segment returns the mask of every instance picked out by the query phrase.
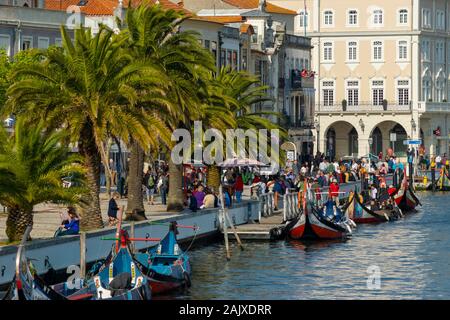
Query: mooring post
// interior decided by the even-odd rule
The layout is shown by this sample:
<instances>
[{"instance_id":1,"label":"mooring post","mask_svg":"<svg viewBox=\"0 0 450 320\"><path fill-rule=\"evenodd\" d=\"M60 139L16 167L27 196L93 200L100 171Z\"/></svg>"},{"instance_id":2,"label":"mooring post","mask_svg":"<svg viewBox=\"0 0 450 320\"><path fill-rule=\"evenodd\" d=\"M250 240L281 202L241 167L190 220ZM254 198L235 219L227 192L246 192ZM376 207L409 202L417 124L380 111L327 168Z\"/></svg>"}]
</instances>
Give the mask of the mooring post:
<instances>
[{"instance_id":1,"label":"mooring post","mask_svg":"<svg viewBox=\"0 0 450 320\"><path fill-rule=\"evenodd\" d=\"M86 233L84 232L80 232L80 275L81 279L84 279L86 275Z\"/></svg>"},{"instance_id":2,"label":"mooring post","mask_svg":"<svg viewBox=\"0 0 450 320\"><path fill-rule=\"evenodd\" d=\"M226 252L226 258L228 261L231 260L228 237L228 230L227 223L225 215L225 201L224 196L223 189L222 185L220 185L219 190L219 194L221 201L221 210L223 221L224 236Z\"/></svg>"},{"instance_id":3,"label":"mooring post","mask_svg":"<svg viewBox=\"0 0 450 320\"><path fill-rule=\"evenodd\" d=\"M431 175L432 187L432 191L435 192L436 190L435 168L433 165L431 168Z\"/></svg>"}]
</instances>

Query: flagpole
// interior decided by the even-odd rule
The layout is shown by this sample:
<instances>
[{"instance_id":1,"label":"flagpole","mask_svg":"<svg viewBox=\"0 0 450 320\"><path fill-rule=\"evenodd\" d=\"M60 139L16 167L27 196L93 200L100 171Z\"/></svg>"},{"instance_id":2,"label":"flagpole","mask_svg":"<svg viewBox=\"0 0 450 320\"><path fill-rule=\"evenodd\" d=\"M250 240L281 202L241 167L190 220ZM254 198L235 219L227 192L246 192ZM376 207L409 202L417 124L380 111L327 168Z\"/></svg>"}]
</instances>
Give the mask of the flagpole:
<instances>
[{"instance_id":1,"label":"flagpole","mask_svg":"<svg viewBox=\"0 0 450 320\"><path fill-rule=\"evenodd\" d=\"M307 14L307 11L306 0L304 0L304 37L306 37L306 26L308 22L309 24L308 18L309 18Z\"/></svg>"}]
</instances>

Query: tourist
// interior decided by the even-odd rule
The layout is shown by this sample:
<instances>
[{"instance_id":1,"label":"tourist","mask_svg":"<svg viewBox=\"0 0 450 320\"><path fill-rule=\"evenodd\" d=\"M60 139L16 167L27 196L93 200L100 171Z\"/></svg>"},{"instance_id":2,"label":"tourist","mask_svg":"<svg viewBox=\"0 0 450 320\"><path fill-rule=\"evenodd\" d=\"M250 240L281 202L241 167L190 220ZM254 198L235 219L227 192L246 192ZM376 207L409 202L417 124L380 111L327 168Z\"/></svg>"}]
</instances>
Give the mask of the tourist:
<instances>
[{"instance_id":1,"label":"tourist","mask_svg":"<svg viewBox=\"0 0 450 320\"><path fill-rule=\"evenodd\" d=\"M371 199L375 200L377 199L377 195L378 191L376 187L373 185L372 184L370 191L371 191L370 195L371 193Z\"/></svg>"},{"instance_id":2,"label":"tourist","mask_svg":"<svg viewBox=\"0 0 450 320\"><path fill-rule=\"evenodd\" d=\"M193 195L191 190L188 190L187 192L188 206L191 211L196 212L198 208L197 201L195 197Z\"/></svg>"},{"instance_id":3,"label":"tourist","mask_svg":"<svg viewBox=\"0 0 450 320\"><path fill-rule=\"evenodd\" d=\"M216 198L212 191L207 188L205 191L205 195L206 194L203 200L203 206L200 208L214 208L216 204Z\"/></svg>"},{"instance_id":4,"label":"tourist","mask_svg":"<svg viewBox=\"0 0 450 320\"><path fill-rule=\"evenodd\" d=\"M324 188L322 187L326 186L327 182L325 177L323 171L319 171L318 177L317 178L317 182L320 188Z\"/></svg>"},{"instance_id":5,"label":"tourist","mask_svg":"<svg viewBox=\"0 0 450 320\"><path fill-rule=\"evenodd\" d=\"M241 202L241 199L244 188L244 185L242 177L240 173L238 174L237 175L236 180L234 186L236 197L236 202L239 203Z\"/></svg>"},{"instance_id":6,"label":"tourist","mask_svg":"<svg viewBox=\"0 0 450 320\"><path fill-rule=\"evenodd\" d=\"M117 202L117 201L120 197L120 195L118 192L114 192L112 195L111 199L109 201L107 214L108 216L108 222L109 226L117 225L116 224L118 220L117 217L117 212L119 209Z\"/></svg>"},{"instance_id":7,"label":"tourist","mask_svg":"<svg viewBox=\"0 0 450 320\"><path fill-rule=\"evenodd\" d=\"M145 186L146 188L146 192L148 204L153 205L154 205L154 195L155 189L156 179L152 172L149 171L151 170L148 170L144 177L144 181L146 182Z\"/></svg>"},{"instance_id":8,"label":"tourist","mask_svg":"<svg viewBox=\"0 0 450 320\"><path fill-rule=\"evenodd\" d=\"M334 203L335 201L336 206L339 207L339 185L336 179L333 179L331 184L330 184L329 188L331 199Z\"/></svg>"},{"instance_id":9,"label":"tourist","mask_svg":"<svg viewBox=\"0 0 450 320\"><path fill-rule=\"evenodd\" d=\"M163 205L166 205L167 201L168 200L166 198L169 185L168 187L168 179L167 175L163 172L159 178L157 187L161 196L161 201Z\"/></svg>"},{"instance_id":10,"label":"tourist","mask_svg":"<svg viewBox=\"0 0 450 320\"><path fill-rule=\"evenodd\" d=\"M438 154L435 158L435 162L437 167L437 169L441 169L442 163L442 157L439 155Z\"/></svg>"},{"instance_id":11,"label":"tourist","mask_svg":"<svg viewBox=\"0 0 450 320\"><path fill-rule=\"evenodd\" d=\"M193 192L193 196L196 198L197 202L197 208L199 209L203 206L203 202L205 197L205 194L204 189L202 184L198 185L197 189Z\"/></svg>"},{"instance_id":12,"label":"tourist","mask_svg":"<svg viewBox=\"0 0 450 320\"><path fill-rule=\"evenodd\" d=\"M57 237L60 236L71 235L75 235L79 233L79 218L74 207L69 207L68 212L68 220L63 222L66 222L62 224L61 225L55 236Z\"/></svg>"}]
</instances>

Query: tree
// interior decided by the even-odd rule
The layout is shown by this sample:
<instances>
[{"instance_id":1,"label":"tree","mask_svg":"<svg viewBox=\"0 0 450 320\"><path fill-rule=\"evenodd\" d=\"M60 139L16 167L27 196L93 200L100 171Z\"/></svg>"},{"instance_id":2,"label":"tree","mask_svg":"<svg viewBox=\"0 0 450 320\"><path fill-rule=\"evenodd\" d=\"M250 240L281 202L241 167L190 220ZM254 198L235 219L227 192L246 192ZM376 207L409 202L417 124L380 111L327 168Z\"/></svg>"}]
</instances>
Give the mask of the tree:
<instances>
[{"instance_id":1,"label":"tree","mask_svg":"<svg viewBox=\"0 0 450 320\"><path fill-rule=\"evenodd\" d=\"M211 71L214 67L214 61L210 53L199 44L197 34L191 31L179 31L180 24L189 17L182 12L173 10L165 10L159 5L154 5L146 1L135 8L129 8L126 17L126 27L125 31L128 35L128 48L131 55L138 59L145 59L153 64L155 68L162 71L164 78L155 85L146 83L142 88L138 106L150 112L155 112L164 121L166 126L172 129L190 127L191 119L196 119L199 113L199 101L195 94L197 79L204 74L204 69ZM138 147L132 147L132 154L130 158L130 169L137 178L129 180L129 195L128 210L136 207L143 208L141 185L143 168L143 151ZM169 158L169 179L168 210L183 210L183 196L181 185L182 165L175 165ZM154 130L155 135L161 134L160 130ZM170 140L164 143L170 148Z\"/></svg>"},{"instance_id":2,"label":"tree","mask_svg":"<svg viewBox=\"0 0 450 320\"><path fill-rule=\"evenodd\" d=\"M63 131L46 130L43 122L31 125L20 119L16 124L14 134L8 134L2 126L0 130L0 203L8 209L8 214L6 226L6 231L9 241L20 241L27 226L33 224L33 209L36 204L46 202L73 204L78 202L82 193L85 192L82 181L84 171L80 162L80 157L71 154L69 149L61 143L66 135ZM62 178L69 176L80 177L75 181L80 186L68 188L63 187Z\"/></svg>"},{"instance_id":3,"label":"tree","mask_svg":"<svg viewBox=\"0 0 450 320\"><path fill-rule=\"evenodd\" d=\"M80 213L81 219L80 224L82 229L86 230L103 227L100 208L99 191L99 170L101 161L109 173L109 158L105 151L105 142L109 133L128 143L131 137L143 145L156 139L152 133L152 123L153 115L134 107L138 93L129 83L142 76L151 77L154 72L149 66L141 61L134 61L132 57L123 50L124 37L117 35L107 27L101 26L97 35L92 35L90 29L75 29L75 40L71 40L65 28L61 26L62 48L53 47L39 52L39 61L18 67L12 74L13 83L8 92L9 97L7 106L2 113L26 114L30 118L44 118L48 128L63 128L69 132L72 142L78 143L78 150L84 161L88 191L84 197Z\"/></svg>"}]
</instances>

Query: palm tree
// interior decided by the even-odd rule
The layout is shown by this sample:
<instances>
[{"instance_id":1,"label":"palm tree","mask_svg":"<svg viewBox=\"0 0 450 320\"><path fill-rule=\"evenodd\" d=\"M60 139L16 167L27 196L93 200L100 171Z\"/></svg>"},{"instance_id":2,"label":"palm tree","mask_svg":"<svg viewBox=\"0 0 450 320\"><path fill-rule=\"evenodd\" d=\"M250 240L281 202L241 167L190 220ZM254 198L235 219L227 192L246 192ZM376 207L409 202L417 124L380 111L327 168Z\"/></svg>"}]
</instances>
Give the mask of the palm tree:
<instances>
[{"instance_id":1,"label":"palm tree","mask_svg":"<svg viewBox=\"0 0 450 320\"><path fill-rule=\"evenodd\" d=\"M20 119L16 124L14 135L8 134L5 129L0 128L0 203L8 209L8 214L6 226L6 231L9 241L19 241L28 225L33 224L33 209L36 204L47 202L73 204L78 202L81 194L85 191L81 183L79 187L63 188L62 178L72 175L82 177L84 172L79 156L71 155L69 149L61 143L66 134L62 131L45 130L44 122L32 125Z\"/></svg>"},{"instance_id":2,"label":"palm tree","mask_svg":"<svg viewBox=\"0 0 450 320\"><path fill-rule=\"evenodd\" d=\"M150 61L154 66L164 74L165 78L158 82L158 86L145 84L145 90L141 91L143 99L139 101L138 106L150 112L157 113L170 129L182 128L190 128L192 119L197 119L199 112L199 101L195 94L197 81L204 73L204 69L210 70L214 69L214 61L210 53L199 45L197 34L191 31L179 31L180 26L188 16L181 11L165 10L160 6L144 1L137 7L128 9L126 17L126 27L125 32L128 33L128 50L132 56ZM139 207L143 206L141 189L143 154L140 149L133 147L130 159L130 170L138 179L129 181L129 199L128 208ZM183 209L183 195L181 187L181 179L182 165L175 165L169 158L169 189L167 210L174 210L178 211ZM161 83L166 87L161 93ZM170 148L170 139L165 145ZM155 135L161 133L156 130Z\"/></svg>"},{"instance_id":3,"label":"palm tree","mask_svg":"<svg viewBox=\"0 0 450 320\"><path fill-rule=\"evenodd\" d=\"M101 161L109 173L109 158L105 151L105 142L109 133L128 143L132 138L144 146L157 139L152 133L153 115L134 107L138 92L129 84L136 78L153 76L156 72L144 61L136 61L122 48L126 38L121 35L116 35L108 27L102 26L96 35L92 35L90 29L76 29L73 42L64 27L60 27L63 40L62 48L50 48L40 52L42 58L39 63L32 63L18 68L12 75L15 82L8 90L9 99L4 113L26 114L33 119L43 117L50 128L64 128L69 131L72 141L78 143L78 149L83 158L87 171L86 175L88 190L81 209L81 228L86 230L102 227L99 194L99 170Z\"/></svg>"},{"instance_id":4,"label":"palm tree","mask_svg":"<svg viewBox=\"0 0 450 320\"><path fill-rule=\"evenodd\" d=\"M270 101L266 94L267 87L261 85L258 78L243 71L236 71L232 70L228 67L224 67L216 74L214 74L211 80L212 84L209 90L213 92L209 94L216 98L212 100L222 104L234 116L235 125L228 128L237 128L245 130L252 129L265 129L269 130L276 129L280 130L283 137L286 135L285 130L278 125L269 120L267 116L280 116L275 112L253 112L251 107L260 102ZM219 167L212 165L208 166L207 185L216 189L220 186L220 172ZM209 119L217 119L218 115L213 112L202 123L211 126Z\"/></svg>"}]
</instances>

